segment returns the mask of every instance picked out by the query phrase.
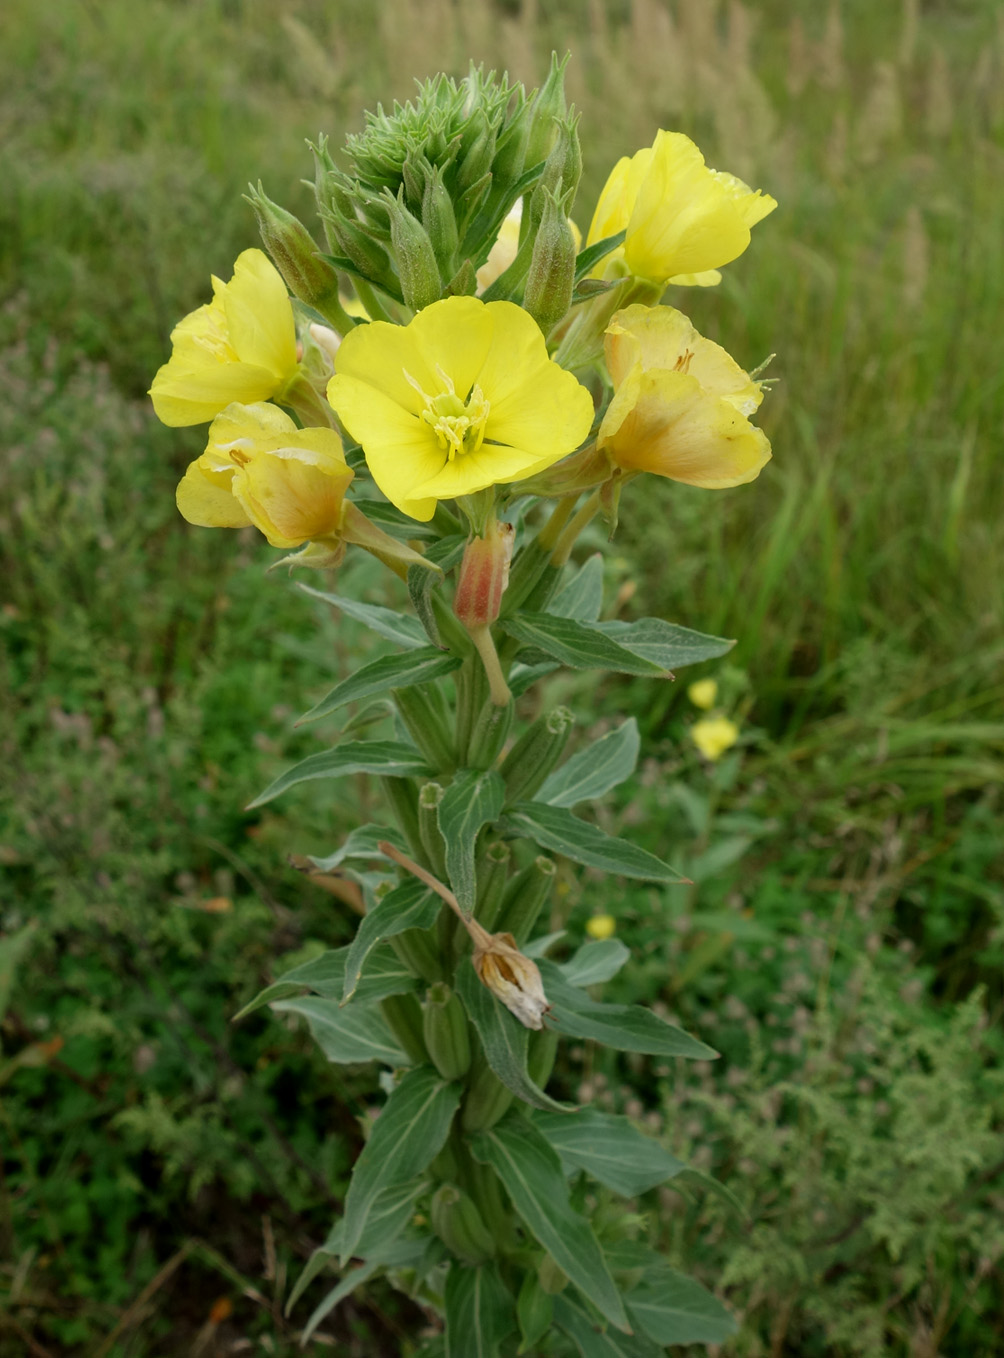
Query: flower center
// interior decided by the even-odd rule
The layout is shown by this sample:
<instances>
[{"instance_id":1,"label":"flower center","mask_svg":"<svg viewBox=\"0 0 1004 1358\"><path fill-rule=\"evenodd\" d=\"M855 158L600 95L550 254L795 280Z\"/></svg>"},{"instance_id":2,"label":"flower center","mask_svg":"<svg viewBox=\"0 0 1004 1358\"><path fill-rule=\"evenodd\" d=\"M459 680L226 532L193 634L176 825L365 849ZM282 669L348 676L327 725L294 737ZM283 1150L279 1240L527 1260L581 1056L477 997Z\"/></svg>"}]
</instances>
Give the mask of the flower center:
<instances>
[{"instance_id":1,"label":"flower center","mask_svg":"<svg viewBox=\"0 0 1004 1358\"><path fill-rule=\"evenodd\" d=\"M457 395L453 379L437 364L435 371L442 388L437 394L431 395L423 390L418 381L404 369L404 377L421 397L425 405L420 417L435 433L439 447L447 453L448 462L452 462L458 454L478 451L484 441L486 425L490 410L490 404L477 384L473 386L466 400Z\"/></svg>"}]
</instances>

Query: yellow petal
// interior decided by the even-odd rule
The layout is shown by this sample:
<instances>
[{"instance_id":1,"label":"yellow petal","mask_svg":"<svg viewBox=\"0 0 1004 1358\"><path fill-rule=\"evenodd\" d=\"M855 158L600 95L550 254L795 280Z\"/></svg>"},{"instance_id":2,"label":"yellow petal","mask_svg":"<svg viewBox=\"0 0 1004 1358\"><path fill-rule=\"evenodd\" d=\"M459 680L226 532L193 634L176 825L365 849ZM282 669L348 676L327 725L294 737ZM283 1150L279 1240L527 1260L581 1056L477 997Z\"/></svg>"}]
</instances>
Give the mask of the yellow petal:
<instances>
[{"instance_id":1,"label":"yellow petal","mask_svg":"<svg viewBox=\"0 0 1004 1358\"><path fill-rule=\"evenodd\" d=\"M276 382L275 390L292 376L297 364L295 327L292 308L283 279L264 253L256 248L243 251L236 261L232 280L221 290L231 344L239 359L270 371Z\"/></svg>"},{"instance_id":2,"label":"yellow petal","mask_svg":"<svg viewBox=\"0 0 1004 1358\"><path fill-rule=\"evenodd\" d=\"M150 392L155 413L164 424L174 427L203 423L213 419L221 409L234 402L246 404L267 400L276 390L275 377L269 370L249 364L238 362L224 363L211 359L202 367L184 368L173 357L155 376Z\"/></svg>"},{"instance_id":3,"label":"yellow petal","mask_svg":"<svg viewBox=\"0 0 1004 1358\"><path fill-rule=\"evenodd\" d=\"M179 511L188 522L197 526L237 528L249 526L250 519L233 495L231 485L235 467L223 472L211 470L201 457L190 464L176 491L176 500Z\"/></svg>"},{"instance_id":4,"label":"yellow petal","mask_svg":"<svg viewBox=\"0 0 1004 1358\"><path fill-rule=\"evenodd\" d=\"M607 449L624 470L647 471L689 484L711 489L726 488L753 480L771 456L769 441L729 401L704 392L696 377L677 371L654 370L645 372L640 365L633 369L612 400L599 433L598 446Z\"/></svg>"},{"instance_id":5,"label":"yellow petal","mask_svg":"<svg viewBox=\"0 0 1004 1358\"><path fill-rule=\"evenodd\" d=\"M338 534L344 491L353 473L333 474L329 467L305 460L303 449L288 448L258 454L234 474L233 493L253 523L274 547L291 548L310 540L322 539ZM312 433L326 433L337 439L332 431L317 430Z\"/></svg>"},{"instance_id":6,"label":"yellow petal","mask_svg":"<svg viewBox=\"0 0 1004 1358\"><path fill-rule=\"evenodd\" d=\"M700 719L691 729L691 737L702 754L711 761L717 760L738 740L740 732L736 724L726 717L721 716Z\"/></svg>"}]
</instances>

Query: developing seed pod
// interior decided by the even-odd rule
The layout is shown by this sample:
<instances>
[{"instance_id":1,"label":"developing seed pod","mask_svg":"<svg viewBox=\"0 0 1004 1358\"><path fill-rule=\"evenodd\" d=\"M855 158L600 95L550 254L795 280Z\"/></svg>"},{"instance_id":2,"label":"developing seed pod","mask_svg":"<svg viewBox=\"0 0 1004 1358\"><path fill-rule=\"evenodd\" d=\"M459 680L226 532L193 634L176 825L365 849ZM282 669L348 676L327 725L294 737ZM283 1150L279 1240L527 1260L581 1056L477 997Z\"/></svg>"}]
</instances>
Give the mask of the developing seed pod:
<instances>
[{"instance_id":1,"label":"developing seed pod","mask_svg":"<svg viewBox=\"0 0 1004 1358\"><path fill-rule=\"evenodd\" d=\"M461 1129L465 1135L488 1129L497 1123L509 1108L515 1096L513 1092L499 1080L487 1062L483 1061L475 1070L462 1103L461 1120Z\"/></svg>"},{"instance_id":2,"label":"developing seed pod","mask_svg":"<svg viewBox=\"0 0 1004 1358\"><path fill-rule=\"evenodd\" d=\"M496 1255L495 1240L470 1197L453 1184L443 1183L432 1196L430 1215L433 1229L453 1255L465 1263L474 1266L485 1263Z\"/></svg>"},{"instance_id":3,"label":"developing seed pod","mask_svg":"<svg viewBox=\"0 0 1004 1358\"><path fill-rule=\"evenodd\" d=\"M445 983L437 983L428 989L423 1012L423 1037L431 1060L442 1077L452 1082L465 1076L471 1064L471 1046L467 1019L461 1002Z\"/></svg>"},{"instance_id":4,"label":"developing seed pod","mask_svg":"<svg viewBox=\"0 0 1004 1358\"><path fill-rule=\"evenodd\" d=\"M539 855L532 864L514 877L507 887L498 920L498 927L509 932L520 946L529 938L542 908L549 898L553 887L556 874L556 867L553 861L544 855Z\"/></svg>"},{"instance_id":5,"label":"developing seed pod","mask_svg":"<svg viewBox=\"0 0 1004 1358\"><path fill-rule=\"evenodd\" d=\"M426 1064L429 1059L421 1036L422 1020L422 1010L415 996L407 993L388 997L381 1001L381 1008L383 1015L396 1038L411 1061L416 1065Z\"/></svg>"},{"instance_id":6,"label":"developing seed pod","mask_svg":"<svg viewBox=\"0 0 1004 1358\"><path fill-rule=\"evenodd\" d=\"M539 718L515 744L501 765L501 771L506 787L506 799L509 804L532 797L558 763L567 742L575 719L573 714L567 707L559 707Z\"/></svg>"},{"instance_id":7,"label":"developing seed pod","mask_svg":"<svg viewBox=\"0 0 1004 1358\"><path fill-rule=\"evenodd\" d=\"M478 864L478 880L476 918L488 931L493 930L503 903L512 854L508 844L501 840L495 840L488 844Z\"/></svg>"}]
</instances>

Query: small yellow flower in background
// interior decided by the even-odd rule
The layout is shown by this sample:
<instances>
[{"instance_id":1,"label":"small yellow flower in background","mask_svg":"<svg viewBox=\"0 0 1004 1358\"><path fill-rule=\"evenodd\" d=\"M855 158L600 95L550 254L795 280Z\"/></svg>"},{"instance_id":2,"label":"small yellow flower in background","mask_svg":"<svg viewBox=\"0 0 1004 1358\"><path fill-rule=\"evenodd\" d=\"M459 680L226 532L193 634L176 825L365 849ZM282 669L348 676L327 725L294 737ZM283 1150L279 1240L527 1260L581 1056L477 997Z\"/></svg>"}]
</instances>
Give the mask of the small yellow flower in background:
<instances>
[{"instance_id":1,"label":"small yellow flower in background","mask_svg":"<svg viewBox=\"0 0 1004 1358\"><path fill-rule=\"evenodd\" d=\"M687 689L688 697L693 704L701 709L708 710L713 707L717 697L718 689L717 681L711 677L692 682Z\"/></svg>"},{"instance_id":2,"label":"small yellow flower in background","mask_svg":"<svg viewBox=\"0 0 1004 1358\"><path fill-rule=\"evenodd\" d=\"M621 159L613 169L600 196L587 239L587 246L625 229L627 234L623 245L601 262L594 272L605 275L622 260L629 274L662 285L668 283L710 285L720 280L713 272L742 254L749 245L751 228L777 206L776 199L751 189L734 176L708 168L698 147L684 134L659 131L653 146Z\"/></svg>"},{"instance_id":3,"label":"small yellow flower in background","mask_svg":"<svg viewBox=\"0 0 1004 1358\"><path fill-rule=\"evenodd\" d=\"M606 356L615 392L601 424L596 444L624 471L646 471L703 488L727 488L753 480L771 456L769 440L747 420L763 400L761 388L720 346L702 337L683 314L669 307L633 305L616 314L606 332Z\"/></svg>"},{"instance_id":4,"label":"small yellow flower in background","mask_svg":"<svg viewBox=\"0 0 1004 1358\"><path fill-rule=\"evenodd\" d=\"M348 433L363 447L372 476L387 498L410 517L427 522L439 502L530 477L572 452L587 437L593 418L592 396L574 377L549 358L543 336L529 313L509 302L484 303L473 297L449 297L423 308L406 327L380 322L357 327L343 339L335 359L336 373L328 385L328 399Z\"/></svg>"},{"instance_id":5,"label":"small yellow flower in background","mask_svg":"<svg viewBox=\"0 0 1004 1358\"><path fill-rule=\"evenodd\" d=\"M616 921L613 915L607 914L599 914L591 917L586 923L585 928L587 933L594 939L603 940L610 938L616 931Z\"/></svg>"},{"instance_id":6,"label":"small yellow flower in background","mask_svg":"<svg viewBox=\"0 0 1004 1358\"><path fill-rule=\"evenodd\" d=\"M168 426L183 426L208 422L233 402L251 404L279 396L297 372L296 337L292 307L282 277L261 250L248 249L238 257L230 283L212 277L214 300L186 316L172 331L172 357L156 374L150 392L157 416Z\"/></svg>"},{"instance_id":7,"label":"small yellow flower in background","mask_svg":"<svg viewBox=\"0 0 1004 1358\"><path fill-rule=\"evenodd\" d=\"M715 761L737 742L740 733L738 726L726 716L714 716L700 719L691 729L691 737L701 753L708 760Z\"/></svg>"},{"instance_id":8,"label":"small yellow flower in background","mask_svg":"<svg viewBox=\"0 0 1004 1358\"><path fill-rule=\"evenodd\" d=\"M238 528L254 524L274 547L292 548L309 541L328 539L339 534L343 511L343 497L354 474L345 462L339 437L332 429L298 429L293 420L273 405L260 403L251 405L232 404L212 422L207 450L190 466L177 491L177 506L188 522L201 526Z\"/></svg>"}]
</instances>

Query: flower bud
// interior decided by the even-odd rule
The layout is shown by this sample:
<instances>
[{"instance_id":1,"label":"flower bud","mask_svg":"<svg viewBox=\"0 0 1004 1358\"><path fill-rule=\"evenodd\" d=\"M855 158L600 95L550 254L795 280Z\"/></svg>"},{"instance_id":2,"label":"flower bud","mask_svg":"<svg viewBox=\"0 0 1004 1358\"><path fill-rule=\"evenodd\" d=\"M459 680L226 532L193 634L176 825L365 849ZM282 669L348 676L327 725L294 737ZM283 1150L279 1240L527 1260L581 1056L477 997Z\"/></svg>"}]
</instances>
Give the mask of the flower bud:
<instances>
[{"instance_id":1,"label":"flower bud","mask_svg":"<svg viewBox=\"0 0 1004 1358\"><path fill-rule=\"evenodd\" d=\"M467 543L461 564L453 608L454 614L468 631L488 626L497 620L500 612L502 596L508 584L509 570L514 544L514 530L512 525L493 520L489 525L483 538L474 538Z\"/></svg>"},{"instance_id":2,"label":"flower bud","mask_svg":"<svg viewBox=\"0 0 1004 1358\"><path fill-rule=\"evenodd\" d=\"M321 210L322 219L333 240L335 246L364 278L380 286L396 290L393 271L387 253L379 243L373 239L354 217L347 216L334 208Z\"/></svg>"},{"instance_id":3,"label":"flower bud","mask_svg":"<svg viewBox=\"0 0 1004 1358\"><path fill-rule=\"evenodd\" d=\"M471 1050L467 1019L462 1005L454 993L443 983L436 983L428 989L423 1012L423 1035L430 1058L441 1076L450 1081L462 1078L470 1068Z\"/></svg>"},{"instance_id":4,"label":"flower bud","mask_svg":"<svg viewBox=\"0 0 1004 1358\"><path fill-rule=\"evenodd\" d=\"M262 240L291 292L300 300L333 322L339 330L343 330L343 315L338 296L338 275L331 265L319 255L317 245L304 225L294 216L268 198L259 183L258 187L249 186L250 192L246 197L254 210Z\"/></svg>"},{"instance_id":5,"label":"flower bud","mask_svg":"<svg viewBox=\"0 0 1004 1358\"><path fill-rule=\"evenodd\" d=\"M473 1267L484 1263L495 1256L496 1244L472 1199L453 1184L443 1183L432 1196L430 1213L432 1228L454 1256Z\"/></svg>"},{"instance_id":6,"label":"flower bud","mask_svg":"<svg viewBox=\"0 0 1004 1358\"><path fill-rule=\"evenodd\" d=\"M427 231L405 206L403 188L396 199L389 191L381 201L388 211L392 249L397 265L403 299L406 305L418 311L440 299L442 291L442 283L433 246Z\"/></svg>"},{"instance_id":7,"label":"flower bud","mask_svg":"<svg viewBox=\"0 0 1004 1358\"><path fill-rule=\"evenodd\" d=\"M472 116L465 132L460 155L460 167L456 186L461 194L468 192L485 177L491 166L496 146L496 131L489 123L483 110L477 109Z\"/></svg>"},{"instance_id":8,"label":"flower bud","mask_svg":"<svg viewBox=\"0 0 1004 1358\"><path fill-rule=\"evenodd\" d=\"M564 1290L569 1280L567 1276L549 1253L545 1255L538 1268L538 1279L544 1292L553 1295L558 1294Z\"/></svg>"},{"instance_id":9,"label":"flower bud","mask_svg":"<svg viewBox=\"0 0 1004 1358\"><path fill-rule=\"evenodd\" d=\"M513 936L507 933L489 934L482 931L483 936L475 942L471 960L479 978L489 991L504 1004L525 1027L538 1030L543 1027L543 1018L549 1008L539 971L534 961L520 951Z\"/></svg>"},{"instance_id":10,"label":"flower bud","mask_svg":"<svg viewBox=\"0 0 1004 1358\"><path fill-rule=\"evenodd\" d=\"M553 860L544 855L539 855L532 864L512 879L507 888L498 920L499 927L511 933L521 945L529 937L541 910L549 898L554 885L556 870Z\"/></svg>"},{"instance_id":11,"label":"flower bud","mask_svg":"<svg viewBox=\"0 0 1004 1358\"><path fill-rule=\"evenodd\" d=\"M524 307L536 321L545 336L567 313L571 307L576 259L576 246L561 200L553 191L545 190L544 212L536 235L524 292Z\"/></svg>"},{"instance_id":12,"label":"flower bud","mask_svg":"<svg viewBox=\"0 0 1004 1358\"><path fill-rule=\"evenodd\" d=\"M430 239L442 279L452 280L456 271L456 257L459 241L457 223L450 194L445 185L441 168L436 166L426 181L422 202L422 223Z\"/></svg>"},{"instance_id":13,"label":"flower bud","mask_svg":"<svg viewBox=\"0 0 1004 1358\"><path fill-rule=\"evenodd\" d=\"M532 117L526 153L526 163L532 166L546 159L553 147L556 135L555 120L565 117L566 109L564 86L565 69L570 57L569 52L559 61L557 53L552 53L551 68L546 81L537 93L532 105Z\"/></svg>"}]
</instances>

